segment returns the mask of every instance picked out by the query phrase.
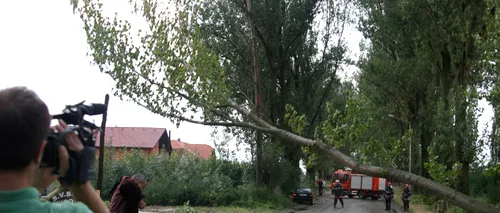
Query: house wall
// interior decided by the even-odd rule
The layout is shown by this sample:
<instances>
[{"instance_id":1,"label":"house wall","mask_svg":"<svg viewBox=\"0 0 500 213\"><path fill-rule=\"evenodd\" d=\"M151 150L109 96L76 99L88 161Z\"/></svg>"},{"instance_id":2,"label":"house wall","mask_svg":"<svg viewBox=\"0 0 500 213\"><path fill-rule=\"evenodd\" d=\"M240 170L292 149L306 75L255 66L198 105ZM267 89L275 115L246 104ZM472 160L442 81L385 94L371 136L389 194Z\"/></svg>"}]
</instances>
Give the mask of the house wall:
<instances>
[{"instance_id":1,"label":"house wall","mask_svg":"<svg viewBox=\"0 0 500 213\"><path fill-rule=\"evenodd\" d=\"M154 148L150 150L147 154L145 152L145 155L148 155L154 153L160 153L159 144L160 143L155 143L157 144L153 147Z\"/></svg>"}]
</instances>

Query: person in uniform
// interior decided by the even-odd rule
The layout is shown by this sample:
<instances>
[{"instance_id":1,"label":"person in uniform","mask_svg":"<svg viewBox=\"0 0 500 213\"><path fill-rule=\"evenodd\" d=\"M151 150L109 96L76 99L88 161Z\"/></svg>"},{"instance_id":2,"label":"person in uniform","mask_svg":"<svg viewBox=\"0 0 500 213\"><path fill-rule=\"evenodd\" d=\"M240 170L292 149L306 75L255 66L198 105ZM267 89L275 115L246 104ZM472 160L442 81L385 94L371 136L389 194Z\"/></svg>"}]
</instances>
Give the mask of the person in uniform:
<instances>
[{"instance_id":1,"label":"person in uniform","mask_svg":"<svg viewBox=\"0 0 500 213\"><path fill-rule=\"evenodd\" d=\"M407 212L409 211L409 207L411 192L407 183L406 185L405 183L404 188L402 193L402 197L403 203L404 211Z\"/></svg>"},{"instance_id":2,"label":"person in uniform","mask_svg":"<svg viewBox=\"0 0 500 213\"><path fill-rule=\"evenodd\" d=\"M340 180L336 180L335 183L335 184L332 190L332 194L334 195L334 208L336 208L337 203L337 199L338 201L339 199L342 206L342 208L344 207L343 198L344 191L342 186L339 181Z\"/></svg>"},{"instance_id":3,"label":"person in uniform","mask_svg":"<svg viewBox=\"0 0 500 213\"><path fill-rule=\"evenodd\" d=\"M384 196L386 205L386 211L390 211L391 209L391 203L394 195L393 192L393 188L391 184L391 182L388 182L386 187L385 190Z\"/></svg>"}]
</instances>

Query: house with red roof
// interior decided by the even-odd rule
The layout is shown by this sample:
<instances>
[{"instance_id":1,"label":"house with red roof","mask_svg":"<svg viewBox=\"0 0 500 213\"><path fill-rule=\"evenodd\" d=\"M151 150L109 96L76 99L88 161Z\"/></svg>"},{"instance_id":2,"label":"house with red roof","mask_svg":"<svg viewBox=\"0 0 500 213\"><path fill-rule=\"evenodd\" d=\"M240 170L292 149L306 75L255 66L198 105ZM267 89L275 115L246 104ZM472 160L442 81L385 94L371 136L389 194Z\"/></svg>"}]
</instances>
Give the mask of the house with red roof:
<instances>
[{"instance_id":1,"label":"house with red roof","mask_svg":"<svg viewBox=\"0 0 500 213\"><path fill-rule=\"evenodd\" d=\"M184 142L183 141L182 143L180 139L176 140L171 140L172 151L182 153L188 152L189 153L193 153L205 159L210 159L214 153L214 149L210 146L206 144L192 144Z\"/></svg>"},{"instance_id":2,"label":"house with red roof","mask_svg":"<svg viewBox=\"0 0 500 213\"><path fill-rule=\"evenodd\" d=\"M170 140L170 133L164 128L136 127L106 127L105 132L105 148L114 148L114 157L119 159L124 151L130 151L133 149L139 149L143 151L145 155L156 154L160 154L164 151L170 155L172 152L179 153L190 153L208 160L212 157L214 150L211 146L204 144L192 144L175 140ZM99 148L99 135L98 133L95 146ZM96 154L98 155L98 150Z\"/></svg>"}]
</instances>

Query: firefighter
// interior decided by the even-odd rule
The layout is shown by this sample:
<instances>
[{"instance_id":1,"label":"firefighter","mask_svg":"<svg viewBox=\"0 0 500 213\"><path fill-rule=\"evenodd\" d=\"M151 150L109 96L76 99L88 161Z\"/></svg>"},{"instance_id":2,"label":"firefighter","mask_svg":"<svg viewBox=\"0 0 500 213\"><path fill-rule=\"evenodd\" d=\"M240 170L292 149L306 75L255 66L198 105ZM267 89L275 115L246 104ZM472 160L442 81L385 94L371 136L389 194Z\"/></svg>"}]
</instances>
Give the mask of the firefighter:
<instances>
[{"instance_id":1,"label":"firefighter","mask_svg":"<svg viewBox=\"0 0 500 213\"><path fill-rule=\"evenodd\" d=\"M339 180L336 180L335 183L334 187L332 189L332 195L334 195L334 208L336 208L337 203L337 199L338 201L339 199L342 206L342 209L344 206L343 199L342 197L344 193L344 191L341 184L340 184Z\"/></svg>"},{"instance_id":2,"label":"firefighter","mask_svg":"<svg viewBox=\"0 0 500 213\"><path fill-rule=\"evenodd\" d=\"M402 193L402 198L404 206L404 211L407 212L409 211L409 207L411 192L407 183L406 185L405 183L404 188L404 189Z\"/></svg>"},{"instance_id":3,"label":"firefighter","mask_svg":"<svg viewBox=\"0 0 500 213\"><path fill-rule=\"evenodd\" d=\"M322 179L320 178L319 177L317 181L316 182L316 183L318 186L319 192L319 196L322 196L324 189L323 190L324 183Z\"/></svg>"},{"instance_id":4,"label":"firefighter","mask_svg":"<svg viewBox=\"0 0 500 213\"><path fill-rule=\"evenodd\" d=\"M393 194L393 188L391 184L391 182L388 182L386 187L385 190L384 196L386 205L386 211L391 211L391 203L394 195Z\"/></svg>"}]
</instances>

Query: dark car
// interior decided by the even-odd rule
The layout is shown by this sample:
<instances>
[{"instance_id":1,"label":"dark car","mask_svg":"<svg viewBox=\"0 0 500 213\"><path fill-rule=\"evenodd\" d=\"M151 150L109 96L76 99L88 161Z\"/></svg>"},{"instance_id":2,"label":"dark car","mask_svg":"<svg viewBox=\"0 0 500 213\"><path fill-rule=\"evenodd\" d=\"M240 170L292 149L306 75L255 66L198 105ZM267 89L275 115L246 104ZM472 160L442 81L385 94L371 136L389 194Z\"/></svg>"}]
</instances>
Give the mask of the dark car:
<instances>
[{"instance_id":1,"label":"dark car","mask_svg":"<svg viewBox=\"0 0 500 213\"><path fill-rule=\"evenodd\" d=\"M311 205L313 205L313 191L311 187L298 187L293 193L293 201L297 203L302 202L308 203Z\"/></svg>"}]
</instances>

